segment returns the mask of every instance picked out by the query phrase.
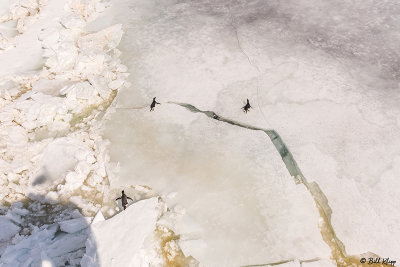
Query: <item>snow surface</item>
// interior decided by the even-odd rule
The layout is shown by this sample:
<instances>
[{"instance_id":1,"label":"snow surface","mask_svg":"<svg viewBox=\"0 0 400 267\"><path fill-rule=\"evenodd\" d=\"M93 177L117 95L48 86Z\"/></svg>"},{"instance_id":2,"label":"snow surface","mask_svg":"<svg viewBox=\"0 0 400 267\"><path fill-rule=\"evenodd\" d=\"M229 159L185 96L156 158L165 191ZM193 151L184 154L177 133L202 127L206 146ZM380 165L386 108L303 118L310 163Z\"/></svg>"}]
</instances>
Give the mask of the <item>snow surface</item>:
<instances>
[{"instance_id":1,"label":"snow surface","mask_svg":"<svg viewBox=\"0 0 400 267\"><path fill-rule=\"evenodd\" d=\"M281 266L334 266L338 260L334 254L329 234L333 232L343 243L345 256L370 252L399 261L400 241L399 186L400 162L399 55L399 4L395 1L327 1L311 2L306 0L230 1L88 0L5 0L0 2L0 221L0 266L54 266L77 265L103 266L160 266L177 264L177 255L192 256L189 266L233 266L282 262ZM305 177L292 177L274 145L265 133L228 124L189 110L168 101L185 103L252 126L277 130ZM122 188L136 201L124 212L114 201ZM250 99L253 109L246 115L240 110L246 98ZM154 95L161 104L151 114L148 109ZM321 203L332 210L332 215L322 213Z\"/></svg>"},{"instance_id":2,"label":"snow surface","mask_svg":"<svg viewBox=\"0 0 400 267\"><path fill-rule=\"evenodd\" d=\"M118 214L110 219L103 221L98 221L91 226L91 232L86 244L86 253L82 259L81 264L83 267L88 266L141 266L137 259L139 251L143 244L145 238L155 230L157 218L159 214L158 205L158 198L150 198L152 199L143 200L129 206L125 211Z\"/></svg>"},{"instance_id":3,"label":"snow surface","mask_svg":"<svg viewBox=\"0 0 400 267\"><path fill-rule=\"evenodd\" d=\"M114 1L114 20L111 14L106 19L123 24L126 32L119 47L124 53L123 61L129 68L131 86L118 95L117 112L112 115L106 134L112 144L111 159L121 163L120 182L115 185L146 184L165 196L176 191L176 198L165 198L170 206L181 205L193 231L182 235L182 249L207 266L226 266L274 262L295 258L305 260L309 257L330 258L330 250L321 238L317 209L302 185L294 185L279 155L265 135L224 124L167 103L171 101L191 104L202 110L211 110L220 115L255 126L274 129L281 135L308 181L315 181L324 193L332 210L332 226L337 236L343 243L348 255L357 255L369 251L381 255L391 255L397 259L400 251L399 182L398 156L400 151L399 90L398 52L399 44L399 6L396 1L233 1ZM148 106L154 96L162 103L153 113L148 113ZM247 97L254 108L246 115L240 110ZM185 227L175 223L176 231L186 232Z\"/></svg>"},{"instance_id":4,"label":"snow surface","mask_svg":"<svg viewBox=\"0 0 400 267\"><path fill-rule=\"evenodd\" d=\"M98 16L107 6L106 2L94 0L55 0L47 1L26 0L22 1L2 1L0 8L1 18L0 74L2 78L0 85L0 145L1 149L0 200L0 266L78 266L85 252L85 246L90 230L88 226L93 217L100 209L118 211L112 201L116 195L110 196L109 180L113 175L115 168L110 164L107 149L108 142L102 138L101 128L104 111L112 102L118 89L124 86L127 75L125 66L120 63L118 47L122 34L121 25L107 25L101 29L90 32L84 29L87 24ZM5 33L10 29L17 31L14 35ZM148 212L158 213L149 206ZM157 261L162 257L155 255Z\"/></svg>"}]
</instances>

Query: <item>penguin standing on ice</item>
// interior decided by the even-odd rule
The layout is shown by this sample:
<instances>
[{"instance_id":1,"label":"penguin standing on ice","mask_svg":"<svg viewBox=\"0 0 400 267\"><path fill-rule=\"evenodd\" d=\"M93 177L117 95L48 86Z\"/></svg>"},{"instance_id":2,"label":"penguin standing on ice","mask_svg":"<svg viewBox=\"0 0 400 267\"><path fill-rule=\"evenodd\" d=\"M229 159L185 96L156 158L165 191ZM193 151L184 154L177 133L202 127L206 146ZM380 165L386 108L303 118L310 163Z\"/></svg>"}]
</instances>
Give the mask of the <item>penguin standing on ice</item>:
<instances>
[{"instance_id":1,"label":"penguin standing on ice","mask_svg":"<svg viewBox=\"0 0 400 267\"><path fill-rule=\"evenodd\" d=\"M251 106L249 102L249 99L247 99L247 102L245 106L243 107L242 108L245 113L246 113L250 110Z\"/></svg>"},{"instance_id":2,"label":"penguin standing on ice","mask_svg":"<svg viewBox=\"0 0 400 267\"><path fill-rule=\"evenodd\" d=\"M127 204L128 206L128 200L129 198L132 202L133 200L133 199L129 197L126 194L125 196L124 190L122 190L122 194L120 198L119 196L116 200L116 201L120 199L121 199L122 205L125 211Z\"/></svg>"},{"instance_id":3,"label":"penguin standing on ice","mask_svg":"<svg viewBox=\"0 0 400 267\"><path fill-rule=\"evenodd\" d=\"M154 97L150 107L150 111L153 111L155 106L157 105L155 104L161 104L157 102L156 101L156 97Z\"/></svg>"}]
</instances>

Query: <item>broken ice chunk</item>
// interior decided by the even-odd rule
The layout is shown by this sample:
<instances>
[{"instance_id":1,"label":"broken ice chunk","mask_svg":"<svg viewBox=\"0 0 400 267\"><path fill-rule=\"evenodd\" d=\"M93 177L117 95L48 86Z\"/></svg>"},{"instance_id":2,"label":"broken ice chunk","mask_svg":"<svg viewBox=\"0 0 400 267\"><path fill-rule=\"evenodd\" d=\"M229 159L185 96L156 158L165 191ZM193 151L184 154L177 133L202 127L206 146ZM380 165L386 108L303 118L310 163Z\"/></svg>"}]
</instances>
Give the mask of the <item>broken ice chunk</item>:
<instances>
[{"instance_id":1,"label":"broken ice chunk","mask_svg":"<svg viewBox=\"0 0 400 267\"><path fill-rule=\"evenodd\" d=\"M83 218L78 218L59 222L60 229L64 232L69 233L74 233L79 231L85 228L87 228L90 222L90 218L82 217Z\"/></svg>"},{"instance_id":2,"label":"broken ice chunk","mask_svg":"<svg viewBox=\"0 0 400 267\"><path fill-rule=\"evenodd\" d=\"M0 216L0 230L1 228L0 235L0 241L6 241L10 239L19 232L20 229L21 228L16 225L8 218L5 216Z\"/></svg>"}]
</instances>

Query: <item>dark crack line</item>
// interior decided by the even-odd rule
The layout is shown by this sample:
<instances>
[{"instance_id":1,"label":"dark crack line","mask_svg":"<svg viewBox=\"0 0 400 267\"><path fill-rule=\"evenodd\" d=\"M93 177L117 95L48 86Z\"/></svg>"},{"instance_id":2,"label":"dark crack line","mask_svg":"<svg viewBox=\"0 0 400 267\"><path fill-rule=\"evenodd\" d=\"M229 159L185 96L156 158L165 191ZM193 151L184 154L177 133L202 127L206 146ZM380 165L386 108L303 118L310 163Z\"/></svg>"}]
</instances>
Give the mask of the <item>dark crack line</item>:
<instances>
[{"instance_id":1,"label":"dark crack line","mask_svg":"<svg viewBox=\"0 0 400 267\"><path fill-rule=\"evenodd\" d=\"M181 106L194 113L202 113L210 118L236 126L255 131L262 131L267 134L273 144L280 155L286 167L290 174L295 180L296 184L302 183L310 193L318 209L320 216L323 221L320 226L320 230L323 240L331 248L332 257L336 262L338 267L347 266L359 266L360 262L360 257L347 255L344 245L336 235L331 222L331 217L332 211L328 203L328 200L326 196L322 191L316 182L309 183L302 173L295 160L292 154L278 133L272 129L265 129L246 124L222 117L211 111L203 111L190 104L174 102L167 102L169 103ZM250 266L258 266L256 265L247 265Z\"/></svg>"},{"instance_id":2,"label":"dark crack line","mask_svg":"<svg viewBox=\"0 0 400 267\"><path fill-rule=\"evenodd\" d=\"M230 6L228 4L228 9L230 20L230 24L233 29L235 33L235 36L237 41L237 45L239 49L247 59L250 65L255 69L256 69L259 74L261 74L261 72L257 65L253 64L248 54L246 53L241 44L238 33L238 29L236 25L235 24L234 18L232 14Z\"/></svg>"},{"instance_id":3,"label":"dark crack line","mask_svg":"<svg viewBox=\"0 0 400 267\"><path fill-rule=\"evenodd\" d=\"M257 104L266 123L269 124L263 111L260 104L259 87L259 76L261 75L261 71L257 65L253 63L249 56L243 48L241 44L238 32L238 29L234 22L234 18L233 16L230 8L228 4L228 10L230 18L230 24L233 29L234 30L238 48L247 59L247 60L251 67L255 69L258 73L257 80L256 93L257 91Z\"/></svg>"},{"instance_id":4,"label":"dark crack line","mask_svg":"<svg viewBox=\"0 0 400 267\"><path fill-rule=\"evenodd\" d=\"M189 110L195 113L202 113L213 119L227 123L244 128L257 131L263 131L268 135L275 147L277 149L291 176L300 181L304 177L297 165L291 153L285 144L280 136L275 130L271 129L265 129L256 127L251 125L245 124L221 117L212 111L202 111L198 109L194 106L189 104L183 103L169 102L167 103L172 103L184 107ZM299 183L299 181L296 182Z\"/></svg>"}]
</instances>

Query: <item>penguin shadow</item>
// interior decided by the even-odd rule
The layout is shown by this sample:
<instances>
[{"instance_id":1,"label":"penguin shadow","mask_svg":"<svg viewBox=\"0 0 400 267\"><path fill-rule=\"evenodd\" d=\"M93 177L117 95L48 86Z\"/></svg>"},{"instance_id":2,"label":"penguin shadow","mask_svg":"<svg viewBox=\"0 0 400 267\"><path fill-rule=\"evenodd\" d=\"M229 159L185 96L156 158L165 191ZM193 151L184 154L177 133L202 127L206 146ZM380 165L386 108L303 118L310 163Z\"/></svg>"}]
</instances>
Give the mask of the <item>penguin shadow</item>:
<instances>
[{"instance_id":1,"label":"penguin shadow","mask_svg":"<svg viewBox=\"0 0 400 267\"><path fill-rule=\"evenodd\" d=\"M45 184L49 182L50 180L50 176L46 167L47 166L45 166L41 168L41 169L38 173L36 177L34 178L32 182L32 186L36 186Z\"/></svg>"}]
</instances>

